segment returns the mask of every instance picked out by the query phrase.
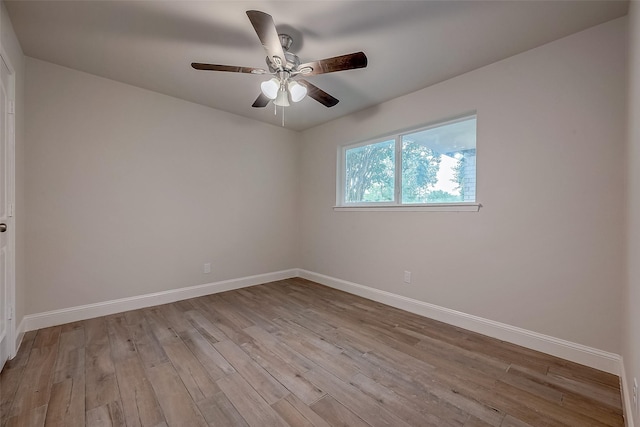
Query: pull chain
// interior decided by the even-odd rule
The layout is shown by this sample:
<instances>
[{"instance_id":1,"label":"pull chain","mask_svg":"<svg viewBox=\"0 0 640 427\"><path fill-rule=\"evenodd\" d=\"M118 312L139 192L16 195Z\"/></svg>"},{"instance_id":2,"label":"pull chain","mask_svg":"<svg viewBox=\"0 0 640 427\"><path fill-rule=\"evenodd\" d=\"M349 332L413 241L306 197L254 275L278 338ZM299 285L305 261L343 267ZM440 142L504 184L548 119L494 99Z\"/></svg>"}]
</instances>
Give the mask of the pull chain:
<instances>
[{"instance_id":1,"label":"pull chain","mask_svg":"<svg viewBox=\"0 0 640 427\"><path fill-rule=\"evenodd\" d=\"M286 107L282 106L282 127L286 126L285 125L285 108ZM274 115L278 116L277 115L277 104L276 106L274 102Z\"/></svg>"}]
</instances>

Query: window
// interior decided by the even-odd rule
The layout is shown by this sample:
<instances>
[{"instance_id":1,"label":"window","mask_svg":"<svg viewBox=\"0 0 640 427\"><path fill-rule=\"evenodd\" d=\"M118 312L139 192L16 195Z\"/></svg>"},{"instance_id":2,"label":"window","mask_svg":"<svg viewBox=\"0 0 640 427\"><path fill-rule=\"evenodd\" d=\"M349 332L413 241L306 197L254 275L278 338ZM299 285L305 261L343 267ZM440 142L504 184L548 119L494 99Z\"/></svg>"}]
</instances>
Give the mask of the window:
<instances>
[{"instance_id":1,"label":"window","mask_svg":"<svg viewBox=\"0 0 640 427\"><path fill-rule=\"evenodd\" d=\"M338 207L377 207L457 205L476 205L476 116L473 115L376 140L344 147L340 151L340 174L338 190Z\"/></svg>"}]
</instances>

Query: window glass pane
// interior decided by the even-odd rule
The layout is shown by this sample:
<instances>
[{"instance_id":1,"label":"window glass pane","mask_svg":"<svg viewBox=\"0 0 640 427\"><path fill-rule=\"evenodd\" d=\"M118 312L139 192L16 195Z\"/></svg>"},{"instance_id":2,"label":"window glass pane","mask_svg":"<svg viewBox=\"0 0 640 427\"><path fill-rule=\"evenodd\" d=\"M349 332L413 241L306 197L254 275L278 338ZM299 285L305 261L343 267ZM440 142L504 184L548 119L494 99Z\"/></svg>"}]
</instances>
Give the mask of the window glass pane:
<instances>
[{"instance_id":1,"label":"window glass pane","mask_svg":"<svg viewBox=\"0 0 640 427\"><path fill-rule=\"evenodd\" d=\"M405 135L402 138L402 203L406 204L417 203L442 203L475 202L476 178L476 117L452 123Z\"/></svg>"},{"instance_id":2,"label":"window glass pane","mask_svg":"<svg viewBox=\"0 0 640 427\"><path fill-rule=\"evenodd\" d=\"M349 149L345 150L345 203L382 202L394 202L395 140L390 140Z\"/></svg>"}]
</instances>

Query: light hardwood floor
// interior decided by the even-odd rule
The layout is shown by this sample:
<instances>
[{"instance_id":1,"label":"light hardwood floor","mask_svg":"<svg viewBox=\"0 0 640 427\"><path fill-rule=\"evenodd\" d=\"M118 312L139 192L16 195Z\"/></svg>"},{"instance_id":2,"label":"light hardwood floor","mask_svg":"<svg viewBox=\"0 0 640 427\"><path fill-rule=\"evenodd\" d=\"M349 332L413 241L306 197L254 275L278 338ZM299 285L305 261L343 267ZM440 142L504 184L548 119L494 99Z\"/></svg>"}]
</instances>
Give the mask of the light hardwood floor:
<instances>
[{"instance_id":1,"label":"light hardwood floor","mask_svg":"<svg viewBox=\"0 0 640 427\"><path fill-rule=\"evenodd\" d=\"M623 426L618 377L453 327L300 279L289 280L58 326L27 333L16 358L8 363L0 375L0 424L4 426L207 426L468 426Z\"/></svg>"}]
</instances>

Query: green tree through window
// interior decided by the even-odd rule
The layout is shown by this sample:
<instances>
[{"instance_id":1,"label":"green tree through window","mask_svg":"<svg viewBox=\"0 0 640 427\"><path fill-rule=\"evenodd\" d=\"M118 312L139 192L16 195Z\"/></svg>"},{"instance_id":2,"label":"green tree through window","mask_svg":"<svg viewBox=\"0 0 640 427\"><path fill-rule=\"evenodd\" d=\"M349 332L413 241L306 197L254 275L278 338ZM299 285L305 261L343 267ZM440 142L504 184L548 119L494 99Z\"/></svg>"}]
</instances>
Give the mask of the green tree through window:
<instances>
[{"instance_id":1,"label":"green tree through window","mask_svg":"<svg viewBox=\"0 0 640 427\"><path fill-rule=\"evenodd\" d=\"M395 150L395 141L391 140L373 144L367 145L347 150L346 155L346 180L345 197L347 202L382 202L394 200Z\"/></svg>"},{"instance_id":2,"label":"green tree through window","mask_svg":"<svg viewBox=\"0 0 640 427\"><path fill-rule=\"evenodd\" d=\"M436 153L432 150L414 141L408 140L404 140L402 148L402 199L403 203L425 203L429 200L430 188L437 182L437 175L441 161L441 155Z\"/></svg>"}]
</instances>

